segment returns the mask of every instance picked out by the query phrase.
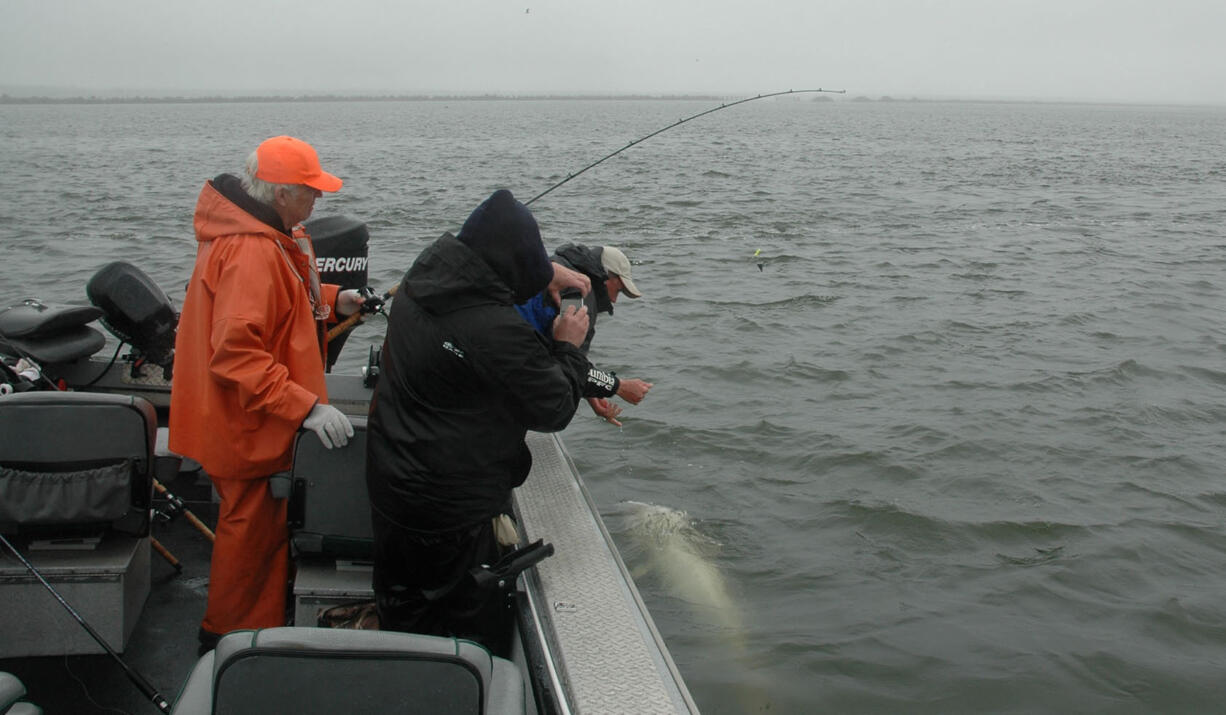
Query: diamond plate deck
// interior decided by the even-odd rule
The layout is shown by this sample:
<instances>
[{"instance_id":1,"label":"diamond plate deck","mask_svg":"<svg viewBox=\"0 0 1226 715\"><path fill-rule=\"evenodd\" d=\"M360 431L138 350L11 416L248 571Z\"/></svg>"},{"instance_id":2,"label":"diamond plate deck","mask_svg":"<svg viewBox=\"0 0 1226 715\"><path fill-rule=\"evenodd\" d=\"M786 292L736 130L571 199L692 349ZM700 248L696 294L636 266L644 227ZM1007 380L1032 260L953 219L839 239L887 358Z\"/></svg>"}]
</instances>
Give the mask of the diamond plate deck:
<instances>
[{"instance_id":1,"label":"diamond plate deck","mask_svg":"<svg viewBox=\"0 0 1226 715\"><path fill-rule=\"evenodd\" d=\"M579 713L697 713L696 707L634 586L584 485L557 436L529 433L527 441L533 455L533 469L524 485L516 490L516 505L522 527L529 541L542 538L554 545L556 553L538 565L532 578L541 598L535 605L572 710Z\"/></svg>"}]
</instances>

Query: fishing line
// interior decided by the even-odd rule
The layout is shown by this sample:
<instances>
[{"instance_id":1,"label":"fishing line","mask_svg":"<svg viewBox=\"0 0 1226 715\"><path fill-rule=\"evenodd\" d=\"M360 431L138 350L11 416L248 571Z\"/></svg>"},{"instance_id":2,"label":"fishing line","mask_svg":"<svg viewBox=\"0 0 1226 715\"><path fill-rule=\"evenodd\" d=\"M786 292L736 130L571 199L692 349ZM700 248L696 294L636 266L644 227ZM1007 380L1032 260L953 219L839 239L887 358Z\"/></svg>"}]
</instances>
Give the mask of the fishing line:
<instances>
[{"instance_id":1,"label":"fishing line","mask_svg":"<svg viewBox=\"0 0 1226 715\"><path fill-rule=\"evenodd\" d=\"M692 120L706 115L741 104L766 98L792 94L807 93L830 93L845 94L846 90L829 90L818 88L819 89L790 90L759 95L720 105L681 119L674 123L661 128L633 141L575 172L523 203L529 205L592 168L630 148L668 130Z\"/></svg>"},{"instance_id":2,"label":"fishing line","mask_svg":"<svg viewBox=\"0 0 1226 715\"><path fill-rule=\"evenodd\" d=\"M83 695L97 710L107 712L117 713L120 715L131 715L127 711L104 705L96 700L92 695L87 684L72 668L69 655L65 654L63 657L63 666L65 670L79 686Z\"/></svg>"}]
</instances>

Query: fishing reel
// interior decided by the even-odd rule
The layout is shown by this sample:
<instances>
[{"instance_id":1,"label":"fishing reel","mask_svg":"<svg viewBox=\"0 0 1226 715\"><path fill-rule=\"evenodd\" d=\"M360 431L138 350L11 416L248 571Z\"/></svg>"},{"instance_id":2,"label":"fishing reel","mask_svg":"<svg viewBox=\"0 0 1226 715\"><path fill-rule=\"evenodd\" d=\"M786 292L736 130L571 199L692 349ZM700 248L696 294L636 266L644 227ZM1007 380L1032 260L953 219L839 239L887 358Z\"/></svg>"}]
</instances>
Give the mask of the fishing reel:
<instances>
[{"instance_id":1,"label":"fishing reel","mask_svg":"<svg viewBox=\"0 0 1226 715\"><path fill-rule=\"evenodd\" d=\"M391 296L382 295L378 294L374 289L369 286L365 286L357 290L359 294L364 300L358 312L364 315L369 315L377 313L384 313L386 302Z\"/></svg>"}]
</instances>

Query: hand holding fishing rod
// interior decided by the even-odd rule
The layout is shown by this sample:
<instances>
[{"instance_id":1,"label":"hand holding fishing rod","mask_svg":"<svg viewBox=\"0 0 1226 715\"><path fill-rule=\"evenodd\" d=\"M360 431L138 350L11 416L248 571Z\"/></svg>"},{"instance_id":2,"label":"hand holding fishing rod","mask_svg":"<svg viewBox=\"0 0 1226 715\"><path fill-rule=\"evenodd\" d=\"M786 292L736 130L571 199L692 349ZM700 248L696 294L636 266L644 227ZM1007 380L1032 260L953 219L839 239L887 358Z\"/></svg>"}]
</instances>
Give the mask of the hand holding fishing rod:
<instances>
[{"instance_id":1,"label":"hand holding fishing rod","mask_svg":"<svg viewBox=\"0 0 1226 715\"><path fill-rule=\"evenodd\" d=\"M330 329L325 336L329 342L361 322L363 316L382 311L388 301L394 297L399 287L398 283L381 296L376 295L369 287L362 289L365 300L359 310ZM573 287L585 296L590 289L590 281L584 274L555 265L555 278L548 288L555 299L560 302L560 291Z\"/></svg>"},{"instance_id":2,"label":"hand holding fishing rod","mask_svg":"<svg viewBox=\"0 0 1226 715\"><path fill-rule=\"evenodd\" d=\"M375 294L374 290L368 287L361 288L359 292L365 299L358 310L327 331L326 340L330 341L362 322L363 316L383 311L384 306L397 292L399 284L393 286L381 296Z\"/></svg>"},{"instance_id":3,"label":"hand holding fishing rod","mask_svg":"<svg viewBox=\"0 0 1226 715\"><path fill-rule=\"evenodd\" d=\"M585 296L591 291L591 281L589 277L581 272L568 268L557 263L553 263L554 275L546 289L556 305L562 305L561 293L565 290L573 289Z\"/></svg>"}]
</instances>

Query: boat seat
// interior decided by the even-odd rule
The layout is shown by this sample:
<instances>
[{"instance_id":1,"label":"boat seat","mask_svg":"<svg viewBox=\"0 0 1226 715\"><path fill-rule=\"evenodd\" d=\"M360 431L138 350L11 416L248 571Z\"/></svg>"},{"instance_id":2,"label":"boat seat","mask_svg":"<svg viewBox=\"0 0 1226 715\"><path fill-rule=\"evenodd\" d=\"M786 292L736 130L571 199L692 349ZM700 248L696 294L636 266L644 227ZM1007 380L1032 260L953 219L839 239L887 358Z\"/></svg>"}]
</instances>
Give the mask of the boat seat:
<instances>
[{"instance_id":1,"label":"boat seat","mask_svg":"<svg viewBox=\"0 0 1226 715\"><path fill-rule=\"evenodd\" d=\"M0 715L41 715L42 709L22 699L26 696L26 690L23 683L15 676L6 672L0 672Z\"/></svg>"},{"instance_id":2,"label":"boat seat","mask_svg":"<svg viewBox=\"0 0 1226 715\"><path fill-rule=\"evenodd\" d=\"M29 358L39 365L51 365L73 362L93 355L105 346L105 338L102 333L90 326L77 326L52 336L24 338L9 337L0 335L0 354Z\"/></svg>"},{"instance_id":3,"label":"boat seat","mask_svg":"<svg viewBox=\"0 0 1226 715\"><path fill-rule=\"evenodd\" d=\"M31 391L0 397L0 498L0 533L12 533L57 535L112 530L142 538L149 534L150 508L152 503L156 413L149 401L134 396L79 392Z\"/></svg>"},{"instance_id":4,"label":"boat seat","mask_svg":"<svg viewBox=\"0 0 1226 715\"><path fill-rule=\"evenodd\" d=\"M93 306L82 306L47 304L31 298L20 303L0 310L0 353L29 358L41 365L70 362L91 356L105 345L104 335L88 324L103 316L103 311Z\"/></svg>"},{"instance_id":5,"label":"boat seat","mask_svg":"<svg viewBox=\"0 0 1226 715\"><path fill-rule=\"evenodd\" d=\"M524 682L518 668L509 661L491 655L478 644L458 639L394 632L294 627L233 631L222 638L215 649L199 659L170 711L175 715L296 713L301 715L345 713L356 715L394 713L463 713L522 714L526 711Z\"/></svg>"},{"instance_id":6,"label":"boat seat","mask_svg":"<svg viewBox=\"0 0 1226 715\"><path fill-rule=\"evenodd\" d=\"M365 479L366 417L351 417L355 433L344 448L326 449L315 433L301 430L295 438L293 464L290 472L274 475L270 484L273 495L290 498L287 517L293 542L298 553L353 559L370 559L373 551L373 536L368 495Z\"/></svg>"}]
</instances>

